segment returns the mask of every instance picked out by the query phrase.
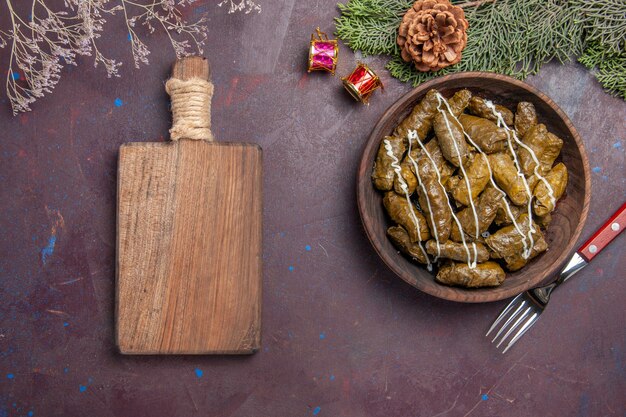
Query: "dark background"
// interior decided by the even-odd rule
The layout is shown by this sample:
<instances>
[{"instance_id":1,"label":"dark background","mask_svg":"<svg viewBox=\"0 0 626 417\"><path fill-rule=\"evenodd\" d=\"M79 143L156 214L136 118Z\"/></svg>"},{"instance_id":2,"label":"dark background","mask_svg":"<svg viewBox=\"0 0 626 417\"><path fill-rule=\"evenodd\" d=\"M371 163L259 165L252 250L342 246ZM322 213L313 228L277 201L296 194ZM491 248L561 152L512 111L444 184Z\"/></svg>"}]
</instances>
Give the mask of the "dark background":
<instances>
[{"instance_id":1,"label":"dark background","mask_svg":"<svg viewBox=\"0 0 626 417\"><path fill-rule=\"evenodd\" d=\"M528 334L503 357L483 335L505 302L477 305L454 304L422 294L393 275L373 251L361 227L355 201L355 173L363 145L374 124L387 107L412 87L390 78L381 59L365 58L385 82L385 94L375 93L369 107L356 104L342 88L338 76L305 72L309 36L317 25L330 34L337 11L334 1L281 2L262 0L263 13L229 14L214 1L201 1L184 12L189 19L208 17L209 37L204 54L210 59L216 88L213 104L213 129L218 140L257 142L264 149L264 251L263 348L250 357L124 357L115 352L113 331L116 157L123 142L165 140L170 121L164 84L175 56L164 33L145 38L152 52L149 66L134 70L123 20L111 16L100 48L110 56L124 61L120 78L107 79L102 68L94 69L89 58L82 58L78 67L65 69L56 90L34 104L32 112L13 117L4 94L0 108L0 416L311 416L590 416L623 415L626 408L624 234L556 294L546 313ZM579 65L553 63L527 81L552 97L574 122L584 140L592 169L592 198L589 216L580 244L625 200L626 102L605 94L588 70ZM358 57L341 44L338 75L349 73ZM0 50L0 69L8 67L8 48ZM8 23L3 3L0 24L5 29Z\"/></svg>"}]
</instances>

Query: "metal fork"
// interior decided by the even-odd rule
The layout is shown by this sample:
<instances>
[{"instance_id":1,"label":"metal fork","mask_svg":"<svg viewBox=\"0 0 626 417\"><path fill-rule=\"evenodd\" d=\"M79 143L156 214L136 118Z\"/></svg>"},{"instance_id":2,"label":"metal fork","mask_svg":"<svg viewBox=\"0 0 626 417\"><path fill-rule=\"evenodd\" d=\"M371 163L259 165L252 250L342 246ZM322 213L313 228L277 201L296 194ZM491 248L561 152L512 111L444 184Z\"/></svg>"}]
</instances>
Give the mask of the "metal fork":
<instances>
[{"instance_id":1,"label":"metal fork","mask_svg":"<svg viewBox=\"0 0 626 417\"><path fill-rule=\"evenodd\" d=\"M516 296L503 310L490 327L486 335L487 336L503 322L492 341L498 348L508 340L502 353L507 352L534 324L538 320L548 303L553 290L566 281L585 266L618 235L622 232L626 224L626 203L624 203L618 211L584 244L575 252L556 280L545 286L537 287Z\"/></svg>"}]
</instances>

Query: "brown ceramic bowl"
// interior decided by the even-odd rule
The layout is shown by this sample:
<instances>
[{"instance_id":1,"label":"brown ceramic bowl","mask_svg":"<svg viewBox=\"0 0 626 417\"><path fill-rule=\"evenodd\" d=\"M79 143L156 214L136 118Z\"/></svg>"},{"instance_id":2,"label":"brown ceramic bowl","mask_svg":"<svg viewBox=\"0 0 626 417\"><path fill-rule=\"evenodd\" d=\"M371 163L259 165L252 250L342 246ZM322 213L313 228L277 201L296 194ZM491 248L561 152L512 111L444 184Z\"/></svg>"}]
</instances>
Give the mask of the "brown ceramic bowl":
<instances>
[{"instance_id":1,"label":"brown ceramic bowl","mask_svg":"<svg viewBox=\"0 0 626 417\"><path fill-rule=\"evenodd\" d=\"M436 297L459 302L488 302L508 298L538 285L554 276L572 253L587 216L590 193L590 179L588 159L581 138L569 119L557 105L544 94L524 82L498 74L482 72L467 72L440 77L425 83L403 96L385 112L373 130L364 149L357 176L357 194L359 210L364 228L373 246L382 259L398 276L411 285ZM493 288L474 289L446 286L435 282L434 275L422 265L415 264L397 251L386 235L386 229L392 225L383 209L382 194L374 188L371 179L372 168L380 142L385 135L389 135L402 119L406 117L416 103L433 87L446 97L450 97L458 90L464 88L514 110L519 100L533 103L536 108L540 122L564 141L561 158L569 170L569 180L566 191L552 214L553 220L545 234L549 247L548 251L535 258L524 268L514 273L507 272L507 277L501 286Z\"/></svg>"}]
</instances>

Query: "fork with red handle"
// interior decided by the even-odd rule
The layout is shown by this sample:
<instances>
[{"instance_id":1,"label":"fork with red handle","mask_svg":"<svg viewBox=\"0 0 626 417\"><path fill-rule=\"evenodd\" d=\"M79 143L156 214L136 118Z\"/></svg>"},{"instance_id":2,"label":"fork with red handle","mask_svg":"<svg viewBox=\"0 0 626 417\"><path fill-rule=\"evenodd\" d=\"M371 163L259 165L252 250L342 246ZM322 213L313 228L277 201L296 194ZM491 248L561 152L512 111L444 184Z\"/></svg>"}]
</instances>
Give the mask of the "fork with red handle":
<instances>
[{"instance_id":1,"label":"fork with red handle","mask_svg":"<svg viewBox=\"0 0 626 417\"><path fill-rule=\"evenodd\" d=\"M586 265L626 228L626 203L624 203L616 213L584 244L575 252L556 280L549 284L529 290L516 296L503 310L493 323L486 335L487 337L493 330L498 329L492 343L497 343L496 347L500 347L503 343L507 342L502 353L511 348L538 319L549 301L552 291L567 280Z\"/></svg>"}]
</instances>

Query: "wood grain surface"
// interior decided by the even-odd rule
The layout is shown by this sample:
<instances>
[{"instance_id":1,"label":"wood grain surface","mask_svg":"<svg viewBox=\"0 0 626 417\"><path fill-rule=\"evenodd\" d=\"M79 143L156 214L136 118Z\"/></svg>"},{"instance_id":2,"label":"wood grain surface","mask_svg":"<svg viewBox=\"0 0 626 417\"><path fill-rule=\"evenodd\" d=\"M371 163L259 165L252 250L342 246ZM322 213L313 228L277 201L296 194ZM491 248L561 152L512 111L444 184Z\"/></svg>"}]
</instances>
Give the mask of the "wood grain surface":
<instances>
[{"instance_id":1,"label":"wood grain surface","mask_svg":"<svg viewBox=\"0 0 626 417\"><path fill-rule=\"evenodd\" d=\"M261 250L261 150L253 145L207 143L202 141L183 140L179 143L130 143L120 148L118 202L118 234L117 341L121 353L134 354L176 353L185 354L228 353L253 353L260 345Z\"/></svg>"},{"instance_id":2,"label":"wood grain surface","mask_svg":"<svg viewBox=\"0 0 626 417\"><path fill-rule=\"evenodd\" d=\"M121 146L119 155L118 210L116 339L120 352L127 354L243 354L255 352L260 347L262 170L260 146L249 144L220 143L183 139L168 143L131 143ZM199 57L177 62L172 75L183 79L195 76L208 77L208 64Z\"/></svg>"},{"instance_id":3,"label":"wood grain surface","mask_svg":"<svg viewBox=\"0 0 626 417\"><path fill-rule=\"evenodd\" d=\"M467 72L440 77L423 84L402 97L383 114L374 128L365 146L357 175L357 198L362 221L366 232L376 251L390 268L406 282L432 295L453 301L468 302L483 302L496 301L516 295L545 281L554 279L559 267L568 259L572 252L586 220L590 197L590 170L587 156L581 137L569 119L549 97L524 82L498 74L479 72ZM528 265L516 272L508 272L504 283L497 287L473 289L447 286L435 282L433 273L428 272L424 266L416 264L398 252L386 235L387 228L392 225L382 208L382 193L374 188L371 179L372 168L380 143L385 135L389 135L399 123L428 91L434 88L447 98L464 87L476 94L514 110L519 101L532 102L537 110L539 122L545 124L549 131L563 139L564 143L559 159L568 167L569 179L565 195L559 201L556 210L552 213L553 219L545 234L550 249L531 261Z\"/></svg>"}]
</instances>

